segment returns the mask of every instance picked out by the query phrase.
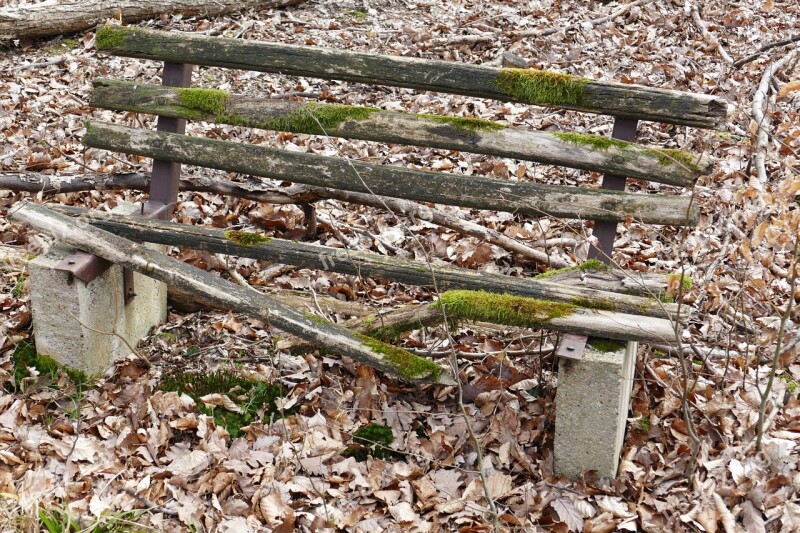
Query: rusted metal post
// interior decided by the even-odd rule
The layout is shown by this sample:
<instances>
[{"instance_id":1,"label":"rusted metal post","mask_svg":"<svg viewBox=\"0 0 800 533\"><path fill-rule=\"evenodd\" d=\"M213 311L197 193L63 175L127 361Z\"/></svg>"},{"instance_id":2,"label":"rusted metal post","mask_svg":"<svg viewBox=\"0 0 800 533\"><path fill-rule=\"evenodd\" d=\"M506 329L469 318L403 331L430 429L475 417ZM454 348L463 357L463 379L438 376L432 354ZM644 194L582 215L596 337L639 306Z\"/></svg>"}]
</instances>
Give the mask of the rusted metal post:
<instances>
[{"instance_id":1,"label":"rusted metal post","mask_svg":"<svg viewBox=\"0 0 800 533\"><path fill-rule=\"evenodd\" d=\"M179 188L181 164L162 160L153 160L152 180L150 187L150 200L145 204L142 215L152 216L154 211L161 211L156 218L169 219L176 201ZM191 76L194 65L165 62L162 77L162 85L188 88L191 84ZM186 119L158 116L157 131L185 134ZM166 210L163 206L169 206Z\"/></svg>"},{"instance_id":2,"label":"rusted metal post","mask_svg":"<svg viewBox=\"0 0 800 533\"><path fill-rule=\"evenodd\" d=\"M613 249L617 226L616 222L595 221L593 233L598 242L596 247L590 249L589 257L598 259L607 264L611 264ZM635 140L639 120L616 117L614 124L611 138L631 142ZM603 177L602 189L624 191L627 177L608 174Z\"/></svg>"}]
</instances>

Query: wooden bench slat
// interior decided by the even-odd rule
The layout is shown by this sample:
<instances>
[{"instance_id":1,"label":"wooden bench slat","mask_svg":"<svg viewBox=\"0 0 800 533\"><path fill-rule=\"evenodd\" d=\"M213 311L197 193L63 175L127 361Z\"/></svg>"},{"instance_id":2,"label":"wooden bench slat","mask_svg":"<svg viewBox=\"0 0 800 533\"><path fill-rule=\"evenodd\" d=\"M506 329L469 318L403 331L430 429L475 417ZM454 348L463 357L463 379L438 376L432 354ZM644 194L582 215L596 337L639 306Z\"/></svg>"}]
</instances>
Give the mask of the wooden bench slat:
<instances>
[{"instance_id":1,"label":"wooden bench slat","mask_svg":"<svg viewBox=\"0 0 800 533\"><path fill-rule=\"evenodd\" d=\"M106 79L94 80L94 90L90 104L94 107L229 124L258 128L450 149L534 161L687 187L691 186L699 175L709 173L712 161L707 157L678 150L661 150L598 136L569 133L548 133L509 127L495 122L461 117L456 118L439 115L407 113L364 107L268 100L230 94L216 89L185 89Z\"/></svg>"},{"instance_id":2,"label":"wooden bench slat","mask_svg":"<svg viewBox=\"0 0 800 533\"><path fill-rule=\"evenodd\" d=\"M623 221L628 218L656 224L682 225L696 223L697 213L689 197L637 194L572 187L523 183L357 162L348 160L250 145L126 127L117 125L88 123L84 143L88 146L199 166L313 185L413 200L481 209L501 210L531 216L548 215L565 218Z\"/></svg>"},{"instance_id":3,"label":"wooden bench slat","mask_svg":"<svg viewBox=\"0 0 800 533\"><path fill-rule=\"evenodd\" d=\"M301 268L310 268L396 281L411 285L427 286L431 284L431 275L428 265L423 262L353 250L347 251L322 245L271 238L250 234L232 233L217 229L142 218L135 218L65 206L51 206L54 210L81 216L85 221L110 232L130 239L177 246L291 265ZM662 318L678 316L678 305L629 294L621 294L599 290L576 283L566 284L555 283L548 279L527 279L446 265L434 265L434 271L439 289L480 289L566 303L595 309Z\"/></svg>"},{"instance_id":4,"label":"wooden bench slat","mask_svg":"<svg viewBox=\"0 0 800 533\"><path fill-rule=\"evenodd\" d=\"M385 56L316 47L280 44L129 27L104 26L96 34L97 50L124 56L203 65L402 87L572 109L580 111L708 128L723 128L728 112L728 103L722 98L705 95L616 83L589 80L557 73L530 69L501 69L477 65L394 56Z\"/></svg>"}]
</instances>

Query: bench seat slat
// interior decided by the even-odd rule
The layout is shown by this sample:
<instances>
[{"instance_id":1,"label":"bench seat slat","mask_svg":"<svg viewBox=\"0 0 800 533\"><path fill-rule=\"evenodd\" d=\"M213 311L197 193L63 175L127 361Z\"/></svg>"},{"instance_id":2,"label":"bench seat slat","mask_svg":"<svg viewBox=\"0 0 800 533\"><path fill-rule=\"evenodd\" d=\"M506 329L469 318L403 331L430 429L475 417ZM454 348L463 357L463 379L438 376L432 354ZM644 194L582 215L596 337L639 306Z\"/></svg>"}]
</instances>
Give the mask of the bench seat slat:
<instances>
[{"instance_id":1,"label":"bench seat slat","mask_svg":"<svg viewBox=\"0 0 800 533\"><path fill-rule=\"evenodd\" d=\"M538 132L482 120L380 110L376 108L258 99L211 89L185 89L106 79L94 80L94 91L90 105L101 108L155 114L164 116L299 133L320 134L382 142L406 144L464 151L526 160L624 176L679 186L691 186L699 175L710 172L711 159L676 150L662 150L591 135Z\"/></svg>"},{"instance_id":2,"label":"bench seat slat","mask_svg":"<svg viewBox=\"0 0 800 533\"><path fill-rule=\"evenodd\" d=\"M129 217L65 206L52 206L54 210L81 216L88 222L102 229L130 239L178 246L292 265L301 268L321 269L349 275L360 275L381 279L390 279L411 285L427 286L432 282L429 267L423 262L361 251L350 251L309 243L291 241L275 238L263 238L261 243L250 245L236 243L237 236L223 230L164 221ZM661 302L653 298L603 291L576 283L564 284L554 282L549 279L528 279L480 271L449 265L433 265L439 288L443 290L458 289L482 290L530 297L619 313L659 318L676 317L678 312L678 304ZM686 318L687 308L683 306L682 319Z\"/></svg>"},{"instance_id":3,"label":"bench seat slat","mask_svg":"<svg viewBox=\"0 0 800 533\"><path fill-rule=\"evenodd\" d=\"M697 213L689 197L637 194L572 187L523 183L365 163L245 144L152 131L116 125L88 123L84 143L88 146L170 161L312 185L414 200L481 209L501 210L535 217L546 215L564 218L623 221L629 218L648 223L674 225L690 225L696 223Z\"/></svg>"},{"instance_id":4,"label":"bench seat slat","mask_svg":"<svg viewBox=\"0 0 800 533\"><path fill-rule=\"evenodd\" d=\"M315 47L223 38L139 28L106 26L97 31L96 44L98 50L124 56L192 64L249 70L417 89L572 109L580 111L707 128L723 128L728 112L727 102L719 97L616 83L596 81L530 69L502 69L478 65L394 56L386 56Z\"/></svg>"}]
</instances>

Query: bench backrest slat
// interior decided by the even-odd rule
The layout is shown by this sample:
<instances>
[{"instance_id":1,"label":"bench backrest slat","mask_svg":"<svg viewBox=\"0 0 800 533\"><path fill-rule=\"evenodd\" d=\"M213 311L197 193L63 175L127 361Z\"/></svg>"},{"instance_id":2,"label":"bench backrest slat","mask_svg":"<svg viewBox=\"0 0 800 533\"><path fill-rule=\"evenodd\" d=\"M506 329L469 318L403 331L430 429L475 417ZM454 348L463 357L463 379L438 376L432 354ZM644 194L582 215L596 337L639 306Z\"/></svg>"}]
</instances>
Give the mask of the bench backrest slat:
<instances>
[{"instance_id":1,"label":"bench backrest slat","mask_svg":"<svg viewBox=\"0 0 800 533\"><path fill-rule=\"evenodd\" d=\"M451 62L392 56L385 56L314 47L220 38L177 32L168 32L132 27L105 26L96 33L97 50L124 56L183 63L258 71L417 89L558 107L588 112L706 128L720 128L724 126L728 110L727 102L719 97L608 82L595 81L553 72L530 69L505 69Z\"/></svg>"},{"instance_id":2,"label":"bench backrest slat","mask_svg":"<svg viewBox=\"0 0 800 533\"><path fill-rule=\"evenodd\" d=\"M258 99L236 95L213 89L183 89L99 78L95 82L90 106L172 117L299 133L320 134L382 142L405 144L471 152L532 161L624 176L684 187L691 186L700 174L708 173L712 165L709 158L678 150L664 150L616 141L606 137L569 133L551 133L511 127L484 120L428 114L414 114L364 107Z\"/></svg>"},{"instance_id":3,"label":"bench backrest slat","mask_svg":"<svg viewBox=\"0 0 800 533\"><path fill-rule=\"evenodd\" d=\"M159 132L108 124L89 124L84 139L85 145L109 150L136 154L152 158L313 185L414 200L481 209L501 210L536 217L546 215L567 218L620 221L630 218L647 223L677 225L696 223L697 213L689 197L635 194L565 186L554 186L523 182L516 182L366 163L237 143Z\"/></svg>"}]
</instances>

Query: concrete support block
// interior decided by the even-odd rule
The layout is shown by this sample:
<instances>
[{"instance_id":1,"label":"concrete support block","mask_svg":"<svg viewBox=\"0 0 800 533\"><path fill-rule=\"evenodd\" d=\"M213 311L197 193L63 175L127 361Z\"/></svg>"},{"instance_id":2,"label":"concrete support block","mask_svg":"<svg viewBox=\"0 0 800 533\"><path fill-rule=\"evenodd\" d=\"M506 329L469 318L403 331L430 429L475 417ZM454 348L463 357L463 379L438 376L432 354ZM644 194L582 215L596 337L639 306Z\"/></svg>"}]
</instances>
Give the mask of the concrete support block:
<instances>
[{"instance_id":1,"label":"concrete support block","mask_svg":"<svg viewBox=\"0 0 800 533\"><path fill-rule=\"evenodd\" d=\"M561 358L559 362L558 385L556 397L556 412L554 454L556 473L575 479L580 476L582 470L596 470L601 477L616 477L620 454L624 439L631 395L638 343L630 342L625 346L615 351L602 351L587 345L583 358L578 361Z\"/></svg>"},{"instance_id":2,"label":"concrete support block","mask_svg":"<svg viewBox=\"0 0 800 533\"><path fill-rule=\"evenodd\" d=\"M119 336L124 337L133 347L154 326L164 322L167 315L167 285L137 273L133 275L135 296L129 304L125 303L123 284L123 269L115 264L89 283L71 277L68 273L55 270L56 264L76 250L63 246L54 246L45 254L38 257L29 263L33 327L37 352L51 357L60 363L93 374L104 373L116 359L130 355L130 350ZM123 212L132 212L134 207L127 204ZM163 250L164 246L153 246L154 249Z\"/></svg>"}]
</instances>

